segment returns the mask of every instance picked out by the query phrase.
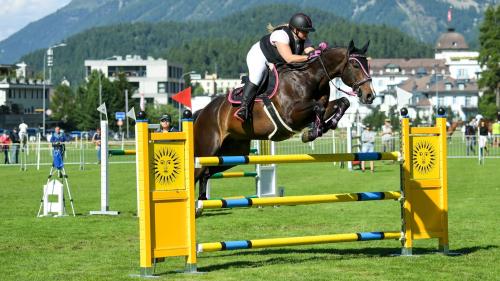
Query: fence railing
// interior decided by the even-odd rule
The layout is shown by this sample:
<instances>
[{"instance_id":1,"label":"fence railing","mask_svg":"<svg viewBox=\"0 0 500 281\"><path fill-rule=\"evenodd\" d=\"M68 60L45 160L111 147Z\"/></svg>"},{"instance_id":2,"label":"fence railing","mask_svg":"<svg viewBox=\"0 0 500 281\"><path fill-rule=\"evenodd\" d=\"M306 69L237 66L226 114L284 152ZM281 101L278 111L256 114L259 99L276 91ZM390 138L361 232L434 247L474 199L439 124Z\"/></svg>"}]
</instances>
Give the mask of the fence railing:
<instances>
[{"instance_id":1,"label":"fence railing","mask_svg":"<svg viewBox=\"0 0 500 281\"><path fill-rule=\"evenodd\" d=\"M343 153L349 152L348 145L351 142L351 152L358 152L362 149L359 137L354 136L349 143L346 129L340 128L332 132L331 131L312 142L308 143L303 143L299 134L285 141L275 143L276 154L280 155L289 154L305 154L309 153L320 154ZM96 164L98 160L97 150L94 144L84 140L85 141L67 142L64 159L65 165L79 165L83 169L85 165ZM448 158L475 158L479 159L479 142L477 137L471 138L467 138L461 133L455 133L452 137L448 138ZM52 165L52 148L49 142L28 142L26 151L25 164L28 166ZM11 164L21 164L22 151L19 145L0 145L0 161L3 160L0 164L6 163L5 158ZM399 151L399 136L394 136L388 144L384 145L380 136L377 136L375 142L375 151ZM491 138L489 138L484 153L484 158L500 158L500 139L496 142ZM135 149L135 144L133 140L121 142L119 141L113 141L108 144L109 149ZM110 156L109 163L135 163L135 155L121 155L119 156ZM16 149L19 151L16 163L15 154Z\"/></svg>"}]
</instances>

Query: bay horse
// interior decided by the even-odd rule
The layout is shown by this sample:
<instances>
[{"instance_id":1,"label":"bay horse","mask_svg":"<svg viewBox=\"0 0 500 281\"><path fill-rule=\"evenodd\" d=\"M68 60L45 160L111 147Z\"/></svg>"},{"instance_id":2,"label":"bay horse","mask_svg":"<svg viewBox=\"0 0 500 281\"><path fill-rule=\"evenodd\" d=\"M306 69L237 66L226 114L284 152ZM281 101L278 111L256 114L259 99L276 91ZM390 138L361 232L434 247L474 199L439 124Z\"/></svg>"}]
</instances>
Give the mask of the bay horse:
<instances>
[{"instance_id":1,"label":"bay horse","mask_svg":"<svg viewBox=\"0 0 500 281\"><path fill-rule=\"evenodd\" d=\"M276 121L271 120L268 116L262 102L254 103L252 111L252 118L243 123L233 115L238 108L231 104L226 96L219 96L214 99L204 108L194 113L194 151L195 157L249 155L251 140L267 140L280 141L288 139L314 122L314 128L303 135L303 141L310 141L319 136L330 129L335 129L338 122L350 105L348 99L344 97L329 102L330 92L329 82L336 77L340 77L345 84L353 89L351 94L356 94L362 103L371 104L376 96L372 85L366 53L369 42L361 49L356 48L352 39L348 48L326 48L319 57L306 63L302 70L285 70L279 71L278 78L279 82L276 94L270 100L276 109L283 124L288 130L277 131ZM195 181L199 181L199 200L206 200L206 187L208 179L214 174L228 169L233 166L199 167L195 171Z\"/></svg>"}]
</instances>

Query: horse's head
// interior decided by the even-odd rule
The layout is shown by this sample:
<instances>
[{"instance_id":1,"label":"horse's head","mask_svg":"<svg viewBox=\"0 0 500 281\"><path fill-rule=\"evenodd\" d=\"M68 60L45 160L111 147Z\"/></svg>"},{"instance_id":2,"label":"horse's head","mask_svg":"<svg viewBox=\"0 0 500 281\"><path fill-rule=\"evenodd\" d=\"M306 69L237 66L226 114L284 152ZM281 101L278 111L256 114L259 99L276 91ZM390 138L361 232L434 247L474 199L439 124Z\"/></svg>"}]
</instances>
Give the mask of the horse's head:
<instances>
[{"instance_id":1,"label":"horse's head","mask_svg":"<svg viewBox=\"0 0 500 281\"><path fill-rule=\"evenodd\" d=\"M375 98L375 92L372 84L372 80L369 71L369 66L366 54L369 44L369 40L362 49L356 48L352 39L347 50L347 61L341 74L341 78L344 83L345 84L352 88L353 92L356 93L362 103L367 104L371 104Z\"/></svg>"}]
</instances>

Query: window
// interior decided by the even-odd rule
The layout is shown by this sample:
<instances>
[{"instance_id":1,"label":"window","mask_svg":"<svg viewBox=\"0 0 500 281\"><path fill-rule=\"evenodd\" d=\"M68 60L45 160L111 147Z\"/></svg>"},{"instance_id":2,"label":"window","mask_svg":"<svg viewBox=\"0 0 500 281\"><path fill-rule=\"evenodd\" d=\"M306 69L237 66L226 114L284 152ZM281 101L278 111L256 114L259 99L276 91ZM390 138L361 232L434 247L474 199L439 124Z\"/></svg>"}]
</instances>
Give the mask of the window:
<instances>
[{"instance_id":1,"label":"window","mask_svg":"<svg viewBox=\"0 0 500 281\"><path fill-rule=\"evenodd\" d=\"M146 68L147 67L143 65L135 66L131 65L133 66L108 66L108 77L117 77L119 73L124 73L126 77L146 77L147 73Z\"/></svg>"},{"instance_id":2,"label":"window","mask_svg":"<svg viewBox=\"0 0 500 281\"><path fill-rule=\"evenodd\" d=\"M165 82L158 82L158 93L165 93L166 91Z\"/></svg>"},{"instance_id":3,"label":"window","mask_svg":"<svg viewBox=\"0 0 500 281\"><path fill-rule=\"evenodd\" d=\"M457 97L455 96L452 97L452 102L454 105L457 104Z\"/></svg>"},{"instance_id":4,"label":"window","mask_svg":"<svg viewBox=\"0 0 500 281\"><path fill-rule=\"evenodd\" d=\"M470 96L466 96L465 99L465 107L470 107L472 106L471 102L471 98Z\"/></svg>"},{"instance_id":5,"label":"window","mask_svg":"<svg viewBox=\"0 0 500 281\"><path fill-rule=\"evenodd\" d=\"M459 83L461 84L458 84L458 89L460 90L464 90L465 86L463 83Z\"/></svg>"},{"instance_id":6,"label":"window","mask_svg":"<svg viewBox=\"0 0 500 281\"><path fill-rule=\"evenodd\" d=\"M468 74L467 69L458 69L457 78L460 79L464 79L468 78Z\"/></svg>"},{"instance_id":7,"label":"window","mask_svg":"<svg viewBox=\"0 0 500 281\"><path fill-rule=\"evenodd\" d=\"M450 89L451 91L451 87L452 88L450 83L446 83L445 85L445 89L449 91Z\"/></svg>"}]
</instances>

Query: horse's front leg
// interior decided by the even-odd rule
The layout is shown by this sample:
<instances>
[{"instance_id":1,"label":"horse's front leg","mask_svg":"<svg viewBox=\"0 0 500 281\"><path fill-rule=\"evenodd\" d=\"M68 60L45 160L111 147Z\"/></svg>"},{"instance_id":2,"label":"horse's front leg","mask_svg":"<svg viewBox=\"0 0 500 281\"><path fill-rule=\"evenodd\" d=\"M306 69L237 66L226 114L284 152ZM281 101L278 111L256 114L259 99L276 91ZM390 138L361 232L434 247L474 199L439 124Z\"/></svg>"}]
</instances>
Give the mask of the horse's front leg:
<instances>
[{"instance_id":1,"label":"horse's front leg","mask_svg":"<svg viewBox=\"0 0 500 281\"><path fill-rule=\"evenodd\" d=\"M323 133L327 132L329 129L336 130L338 123L343 116L350 105L349 101L346 97L342 97L342 98L335 100L329 102L327 106L325 114L324 119Z\"/></svg>"},{"instance_id":2,"label":"horse's front leg","mask_svg":"<svg viewBox=\"0 0 500 281\"><path fill-rule=\"evenodd\" d=\"M313 127L303 132L302 137L302 142L309 142L321 136L323 132L324 124L324 116L326 111L324 106L321 102L317 101L313 101L311 102L303 103L301 107L293 109L296 112L300 112L303 114L307 114L307 118L310 118L312 112L314 118L313 123Z\"/></svg>"}]
</instances>

